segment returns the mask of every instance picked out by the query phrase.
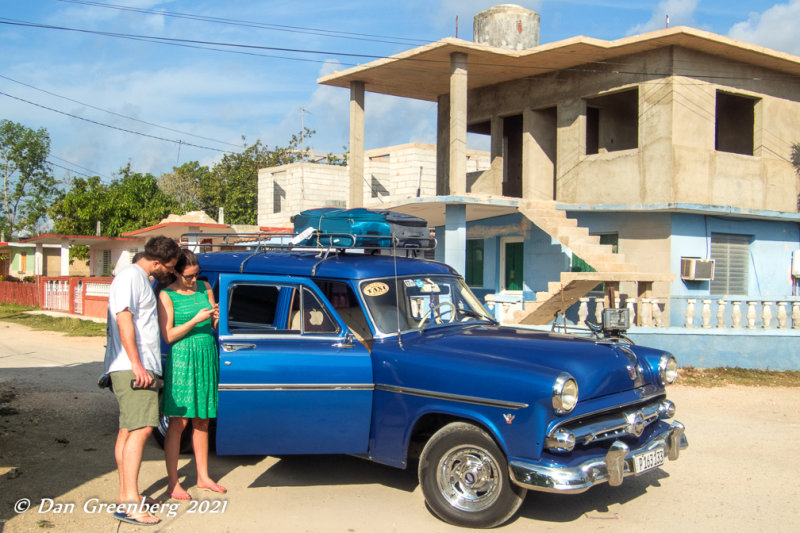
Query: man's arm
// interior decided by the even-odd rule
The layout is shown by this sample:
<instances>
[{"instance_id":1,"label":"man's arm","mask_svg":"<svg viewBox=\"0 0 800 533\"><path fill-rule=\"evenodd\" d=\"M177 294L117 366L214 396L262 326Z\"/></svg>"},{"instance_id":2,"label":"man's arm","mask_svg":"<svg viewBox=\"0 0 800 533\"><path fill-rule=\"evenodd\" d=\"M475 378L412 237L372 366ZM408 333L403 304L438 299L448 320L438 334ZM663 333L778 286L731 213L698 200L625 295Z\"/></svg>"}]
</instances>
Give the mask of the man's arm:
<instances>
[{"instance_id":1,"label":"man's arm","mask_svg":"<svg viewBox=\"0 0 800 533\"><path fill-rule=\"evenodd\" d=\"M132 313L127 308L116 314L116 319L122 345L131 363L132 370L136 378L136 385L139 387L145 387L149 385L152 379L142 364L136 341L136 336Z\"/></svg>"}]
</instances>

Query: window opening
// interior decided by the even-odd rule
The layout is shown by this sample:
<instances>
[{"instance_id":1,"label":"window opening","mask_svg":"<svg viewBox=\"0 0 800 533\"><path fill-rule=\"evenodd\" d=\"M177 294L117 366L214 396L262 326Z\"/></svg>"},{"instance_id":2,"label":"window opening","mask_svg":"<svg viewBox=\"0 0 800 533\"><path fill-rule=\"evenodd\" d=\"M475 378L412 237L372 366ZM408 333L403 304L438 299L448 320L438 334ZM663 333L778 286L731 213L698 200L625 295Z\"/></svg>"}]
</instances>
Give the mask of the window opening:
<instances>
[{"instance_id":1,"label":"window opening","mask_svg":"<svg viewBox=\"0 0 800 533\"><path fill-rule=\"evenodd\" d=\"M638 125L639 121L638 100L638 88L630 90L586 99L586 155L638 148Z\"/></svg>"},{"instance_id":2,"label":"window opening","mask_svg":"<svg viewBox=\"0 0 800 533\"><path fill-rule=\"evenodd\" d=\"M715 131L715 150L753 156L754 150L755 105L758 99L717 91L716 96Z\"/></svg>"}]
</instances>

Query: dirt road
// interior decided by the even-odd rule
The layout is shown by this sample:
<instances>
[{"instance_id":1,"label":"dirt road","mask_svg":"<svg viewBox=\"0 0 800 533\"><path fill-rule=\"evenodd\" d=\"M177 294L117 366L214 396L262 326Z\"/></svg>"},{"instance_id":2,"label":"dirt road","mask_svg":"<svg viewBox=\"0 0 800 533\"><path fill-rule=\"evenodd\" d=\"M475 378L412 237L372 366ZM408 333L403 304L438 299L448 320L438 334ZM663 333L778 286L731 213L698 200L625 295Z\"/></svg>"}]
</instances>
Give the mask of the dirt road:
<instances>
[{"instance_id":1,"label":"dirt road","mask_svg":"<svg viewBox=\"0 0 800 533\"><path fill-rule=\"evenodd\" d=\"M731 387L706 389L676 386L669 391L678 408L676 418L685 424L690 445L678 461L637 478L627 478L621 487L599 486L577 497L529 493L517 518L500 529L505 532L530 531L626 531L707 532L796 531L800 498L797 444L800 440L800 389ZM0 322L0 531L117 531L119 524L99 506L114 501L118 484L112 450L117 427L116 403L111 393L96 388L96 377L101 373L104 339L70 338ZM230 491L223 499L194 489L194 466L188 455L179 464L195 503L170 501L159 514L165 521L157 528L119 527L119 531L206 531L337 532L348 533L465 531L442 523L427 511L414 472L398 470L349 457L211 457L210 470ZM153 441L146 447L140 486L147 495L164 498L165 474L162 452Z\"/></svg>"}]
</instances>

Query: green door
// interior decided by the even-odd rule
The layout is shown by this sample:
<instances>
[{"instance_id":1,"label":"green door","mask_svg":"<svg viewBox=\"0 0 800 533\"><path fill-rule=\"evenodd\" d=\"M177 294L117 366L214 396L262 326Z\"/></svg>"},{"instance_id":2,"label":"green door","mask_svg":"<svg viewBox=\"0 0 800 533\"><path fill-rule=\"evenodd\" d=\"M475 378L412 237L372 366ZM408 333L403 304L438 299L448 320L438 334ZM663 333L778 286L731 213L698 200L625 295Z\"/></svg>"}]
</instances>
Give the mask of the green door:
<instances>
[{"instance_id":1,"label":"green door","mask_svg":"<svg viewBox=\"0 0 800 533\"><path fill-rule=\"evenodd\" d=\"M524 247L522 242L509 242L505 244L505 286L506 290L523 291L523 268L524 264L523 259L523 255Z\"/></svg>"}]
</instances>

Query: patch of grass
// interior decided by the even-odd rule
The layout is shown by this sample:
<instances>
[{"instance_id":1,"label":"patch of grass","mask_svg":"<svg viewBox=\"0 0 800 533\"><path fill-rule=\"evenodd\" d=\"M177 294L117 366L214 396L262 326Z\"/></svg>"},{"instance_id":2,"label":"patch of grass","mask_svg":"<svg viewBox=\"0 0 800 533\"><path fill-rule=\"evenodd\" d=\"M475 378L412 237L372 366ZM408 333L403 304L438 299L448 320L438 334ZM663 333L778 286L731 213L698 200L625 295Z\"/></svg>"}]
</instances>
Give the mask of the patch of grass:
<instances>
[{"instance_id":1,"label":"patch of grass","mask_svg":"<svg viewBox=\"0 0 800 533\"><path fill-rule=\"evenodd\" d=\"M0 303L0 320L24 325L34 329L61 332L69 336L106 336L106 324L69 317L53 317L44 315L29 314L25 311L35 310L39 308L21 306L13 304Z\"/></svg>"},{"instance_id":2,"label":"patch of grass","mask_svg":"<svg viewBox=\"0 0 800 533\"><path fill-rule=\"evenodd\" d=\"M678 384L699 387L716 387L729 385L756 386L800 387L800 371L781 371L750 369L735 367L722 367L706 369L699 369L691 367L684 367L679 369L679 375Z\"/></svg>"}]
</instances>

